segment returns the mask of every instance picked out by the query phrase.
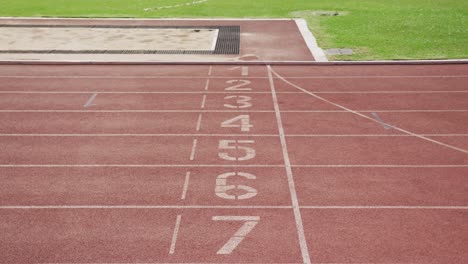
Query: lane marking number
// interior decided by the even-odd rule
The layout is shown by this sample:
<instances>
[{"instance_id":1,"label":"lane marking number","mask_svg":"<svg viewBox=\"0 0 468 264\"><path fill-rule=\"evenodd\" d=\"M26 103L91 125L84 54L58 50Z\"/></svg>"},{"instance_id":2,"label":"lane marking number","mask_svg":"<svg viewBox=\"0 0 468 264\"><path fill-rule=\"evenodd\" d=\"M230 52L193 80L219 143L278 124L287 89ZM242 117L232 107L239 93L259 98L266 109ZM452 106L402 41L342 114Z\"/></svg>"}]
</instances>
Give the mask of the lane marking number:
<instances>
[{"instance_id":1,"label":"lane marking number","mask_svg":"<svg viewBox=\"0 0 468 264\"><path fill-rule=\"evenodd\" d=\"M239 115L235 117L227 120L221 123L221 127L226 128L240 128L240 131L245 132L249 132L253 125L250 124L250 115ZM239 122L237 125L236 122Z\"/></svg>"},{"instance_id":2,"label":"lane marking number","mask_svg":"<svg viewBox=\"0 0 468 264\"><path fill-rule=\"evenodd\" d=\"M255 149L252 148L247 146L242 146L239 144L253 144L256 142L253 140L221 140L219 141L219 145L218 147L220 151L218 154L219 157L225 160L234 161L244 161L248 160L253 159L256 155ZM244 155L234 157L229 155L229 152L234 152L239 155L239 150L245 151Z\"/></svg>"},{"instance_id":3,"label":"lane marking number","mask_svg":"<svg viewBox=\"0 0 468 264\"><path fill-rule=\"evenodd\" d=\"M227 91L250 91L253 89L249 87L246 87L251 84L251 81L245 80L229 80L225 82L227 83L226 84L232 85L224 89Z\"/></svg>"},{"instance_id":4,"label":"lane marking number","mask_svg":"<svg viewBox=\"0 0 468 264\"><path fill-rule=\"evenodd\" d=\"M217 176L216 182L215 193L218 197L229 200L240 200L249 199L255 197L258 193L256 189L252 187L245 185L228 185L227 182L228 178L237 176L245 178L249 180L255 180L256 176L252 174L243 172L228 172ZM229 194L226 192L232 190L241 190L245 192L241 195L233 194Z\"/></svg>"},{"instance_id":5,"label":"lane marking number","mask_svg":"<svg viewBox=\"0 0 468 264\"><path fill-rule=\"evenodd\" d=\"M248 96L238 95L240 96L234 95L230 95L232 96L227 96L223 98L226 100L228 100L237 98L236 103L236 105L230 104L228 103L224 104L224 107L234 109L241 109L248 108L252 107L252 103L250 102L252 99L252 97Z\"/></svg>"},{"instance_id":6,"label":"lane marking number","mask_svg":"<svg viewBox=\"0 0 468 264\"><path fill-rule=\"evenodd\" d=\"M239 245L252 230L253 230L260 220L260 216L213 216L212 221L243 221L244 223L235 233L217 252L217 254L222 255L228 255L232 253Z\"/></svg>"},{"instance_id":7,"label":"lane marking number","mask_svg":"<svg viewBox=\"0 0 468 264\"><path fill-rule=\"evenodd\" d=\"M249 74L249 67L247 66L234 66L236 67L232 67L228 69L232 71L239 69L241 70L241 75L244 76L248 76Z\"/></svg>"}]
</instances>

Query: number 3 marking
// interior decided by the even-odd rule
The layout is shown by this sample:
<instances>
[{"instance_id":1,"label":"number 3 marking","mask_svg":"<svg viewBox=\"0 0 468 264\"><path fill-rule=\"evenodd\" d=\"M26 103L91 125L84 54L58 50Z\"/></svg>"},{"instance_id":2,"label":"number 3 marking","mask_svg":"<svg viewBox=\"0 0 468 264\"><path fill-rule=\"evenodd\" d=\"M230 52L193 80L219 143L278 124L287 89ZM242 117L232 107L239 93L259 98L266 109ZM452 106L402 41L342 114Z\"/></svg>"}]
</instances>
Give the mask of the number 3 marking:
<instances>
[{"instance_id":1,"label":"number 3 marking","mask_svg":"<svg viewBox=\"0 0 468 264\"><path fill-rule=\"evenodd\" d=\"M227 185L227 178L237 176L243 177L247 179L252 180L256 179L256 176L248 173L242 172L228 172L217 176L216 183L215 192L218 197L230 200L234 200L236 199L240 200L249 199L257 195L257 190L252 187L244 185ZM226 193L230 190L242 190L246 192L241 195L231 195Z\"/></svg>"},{"instance_id":2,"label":"number 3 marking","mask_svg":"<svg viewBox=\"0 0 468 264\"><path fill-rule=\"evenodd\" d=\"M236 105L228 104L229 103L224 104L224 107L228 108L237 109L249 108L252 107L252 103L249 102L253 99L251 97L247 96L242 96L230 95L232 96L227 96L223 98L226 100L232 99L234 98L238 98L236 101Z\"/></svg>"},{"instance_id":3,"label":"number 3 marking","mask_svg":"<svg viewBox=\"0 0 468 264\"><path fill-rule=\"evenodd\" d=\"M242 241L254 228L260 220L260 216L213 216L212 221L244 221L244 223L236 232L217 252L217 254L227 255L232 253Z\"/></svg>"}]
</instances>

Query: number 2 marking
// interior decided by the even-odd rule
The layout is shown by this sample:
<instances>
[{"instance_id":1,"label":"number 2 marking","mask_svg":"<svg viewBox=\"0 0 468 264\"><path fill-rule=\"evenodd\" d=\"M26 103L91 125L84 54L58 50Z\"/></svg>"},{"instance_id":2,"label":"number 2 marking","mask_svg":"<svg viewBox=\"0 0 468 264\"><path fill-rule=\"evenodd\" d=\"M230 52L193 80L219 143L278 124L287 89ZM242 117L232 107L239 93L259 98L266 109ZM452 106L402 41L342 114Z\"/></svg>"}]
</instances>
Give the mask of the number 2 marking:
<instances>
[{"instance_id":1,"label":"number 2 marking","mask_svg":"<svg viewBox=\"0 0 468 264\"><path fill-rule=\"evenodd\" d=\"M232 85L224 89L227 91L250 91L253 89L249 87L245 87L250 84L251 84L251 81L245 80L230 80L225 82L228 84L230 84ZM231 84L235 84L233 85Z\"/></svg>"},{"instance_id":2,"label":"number 2 marking","mask_svg":"<svg viewBox=\"0 0 468 264\"><path fill-rule=\"evenodd\" d=\"M235 233L217 252L217 254L226 255L231 254L245 238L249 233L253 230L260 220L260 216L213 216L212 221L244 221L244 223Z\"/></svg>"},{"instance_id":3,"label":"number 2 marking","mask_svg":"<svg viewBox=\"0 0 468 264\"><path fill-rule=\"evenodd\" d=\"M252 107L252 103L250 101L253 99L249 96L242 96L244 95L239 96L235 95L230 95L232 96L227 96L223 98L226 100L237 98L236 103L236 105L231 104L227 103L223 106L227 108L238 109L248 108Z\"/></svg>"}]
</instances>

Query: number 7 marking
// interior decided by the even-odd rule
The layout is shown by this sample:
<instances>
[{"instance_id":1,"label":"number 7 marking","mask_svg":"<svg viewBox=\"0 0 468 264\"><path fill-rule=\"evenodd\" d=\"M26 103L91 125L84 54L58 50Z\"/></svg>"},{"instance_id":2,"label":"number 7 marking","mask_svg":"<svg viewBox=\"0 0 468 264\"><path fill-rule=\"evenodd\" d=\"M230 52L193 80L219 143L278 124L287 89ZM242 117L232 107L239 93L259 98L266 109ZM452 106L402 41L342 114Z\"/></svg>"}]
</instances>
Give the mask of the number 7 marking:
<instances>
[{"instance_id":1,"label":"number 7 marking","mask_svg":"<svg viewBox=\"0 0 468 264\"><path fill-rule=\"evenodd\" d=\"M217 254L227 255L232 253L233 251L243 240L254 228L260 220L260 216L213 216L212 221L244 221L244 223L236 232L217 252Z\"/></svg>"}]
</instances>

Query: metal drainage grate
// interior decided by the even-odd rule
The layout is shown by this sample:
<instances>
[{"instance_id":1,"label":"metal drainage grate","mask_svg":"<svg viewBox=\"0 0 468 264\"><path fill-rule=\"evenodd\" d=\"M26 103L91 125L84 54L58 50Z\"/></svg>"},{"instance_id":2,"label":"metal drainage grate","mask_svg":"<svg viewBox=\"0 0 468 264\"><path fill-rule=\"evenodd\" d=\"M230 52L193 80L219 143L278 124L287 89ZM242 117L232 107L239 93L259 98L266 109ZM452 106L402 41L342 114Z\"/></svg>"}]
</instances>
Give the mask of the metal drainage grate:
<instances>
[{"instance_id":1,"label":"metal drainage grate","mask_svg":"<svg viewBox=\"0 0 468 264\"><path fill-rule=\"evenodd\" d=\"M214 50L59 50L61 49L53 50L0 50L0 53L21 54L19 53L30 54L222 54L240 54L240 26L122 26L100 25L94 25L90 26L84 25L0 25L0 27L16 27L18 28L31 27L66 28L151 28L190 29L218 29L218 36L216 46Z\"/></svg>"}]
</instances>

